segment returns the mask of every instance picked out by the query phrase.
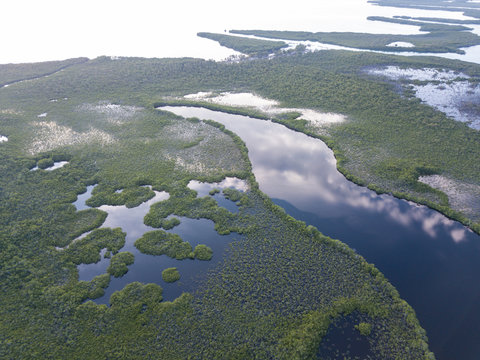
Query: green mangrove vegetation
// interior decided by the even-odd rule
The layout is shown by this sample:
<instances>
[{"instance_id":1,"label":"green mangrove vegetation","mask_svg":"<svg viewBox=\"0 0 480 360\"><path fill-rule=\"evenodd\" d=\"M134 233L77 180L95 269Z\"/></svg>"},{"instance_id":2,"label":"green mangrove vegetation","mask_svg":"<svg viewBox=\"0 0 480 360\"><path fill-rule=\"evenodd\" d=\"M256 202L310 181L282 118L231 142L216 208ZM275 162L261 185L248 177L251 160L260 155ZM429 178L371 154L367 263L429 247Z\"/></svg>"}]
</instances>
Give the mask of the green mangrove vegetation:
<instances>
[{"instance_id":1,"label":"green mangrove vegetation","mask_svg":"<svg viewBox=\"0 0 480 360\"><path fill-rule=\"evenodd\" d=\"M178 281L180 278L181 277L179 272L178 272L177 268L173 267L172 268L168 268L162 271L162 278L165 282L170 283Z\"/></svg>"},{"instance_id":2,"label":"green mangrove vegetation","mask_svg":"<svg viewBox=\"0 0 480 360\"><path fill-rule=\"evenodd\" d=\"M460 30L464 30L462 26L458 26L443 24L430 24L398 19L388 19L389 22L406 23L418 25L431 32L424 34L406 35L384 34L354 33L352 32L323 32L283 31L259 30L231 30L231 34L252 35L270 39L279 40L312 41L354 48L381 51L405 51L405 48L386 46L395 42L408 42L416 45L407 51L425 53L441 53L452 52L462 54L465 52L461 48L480 44L480 37L474 33Z\"/></svg>"},{"instance_id":3,"label":"green mangrove vegetation","mask_svg":"<svg viewBox=\"0 0 480 360\"><path fill-rule=\"evenodd\" d=\"M214 195L220 193L220 189L216 188L215 188L211 190L210 189L209 194L213 196Z\"/></svg>"},{"instance_id":4,"label":"green mangrove vegetation","mask_svg":"<svg viewBox=\"0 0 480 360\"><path fill-rule=\"evenodd\" d=\"M228 35L222 34L199 32L197 36L216 41L221 45L251 56L265 56L279 51L289 46L283 41L273 41Z\"/></svg>"},{"instance_id":5,"label":"green mangrove vegetation","mask_svg":"<svg viewBox=\"0 0 480 360\"><path fill-rule=\"evenodd\" d=\"M120 277L128 272L128 265L134 264L134 255L130 252L121 252L116 254L111 258L109 266L107 269L108 273L115 277Z\"/></svg>"},{"instance_id":6,"label":"green mangrove vegetation","mask_svg":"<svg viewBox=\"0 0 480 360\"><path fill-rule=\"evenodd\" d=\"M240 139L214 122L188 120L154 109L154 105L200 91L249 91L281 102L286 108L309 108L346 114L348 121L321 130L293 116L278 116L274 121L323 139L334 149L340 170L354 180L375 189L428 202L448 214L450 210L441 194L428 187L417 188L416 175L434 172L478 183L480 162L470 161L480 157L478 132L399 92L395 84L365 74L364 69L388 64L417 68L430 67L454 69L478 78L480 72L476 65L430 58L409 59L378 54L329 51L309 54L290 54L269 60L261 59L236 63L222 63L192 59L120 59L100 58L75 64L52 75L0 89L0 127L10 141L0 144L0 335L0 357L5 358L241 358L313 358L324 333L335 319L356 311L367 315L373 331L366 337L378 358L432 359L425 334L414 312L382 274L347 246L290 217L261 193L251 171L247 150ZM71 203L92 184L97 184L88 204L95 207L107 204L133 206L153 197L154 191L168 191L170 198L153 205L144 220L147 225L165 229L172 215L213 220L219 234L242 233L242 239L231 243L223 260L205 276L194 294L184 294L172 302L164 301L160 285L132 283L111 296L109 306L87 301L102 296L112 274L122 274L130 260L122 251L126 234L120 229L100 228L107 214L97 209L77 211ZM212 254L208 248L192 246L160 229L138 238L134 246L145 253L183 258L208 259ZM211 196L200 198L186 186L192 180L218 182L229 175L248 180L249 190L241 194L227 189L226 195L240 202L238 215L218 206ZM77 265L99 262L103 248L111 257L111 271L89 281L79 281ZM57 161L53 153L62 153L70 164L54 171L30 171L42 158ZM36 75L46 73L40 66L31 65Z\"/></svg>"},{"instance_id":7,"label":"green mangrove vegetation","mask_svg":"<svg viewBox=\"0 0 480 360\"><path fill-rule=\"evenodd\" d=\"M226 198L234 202L237 202L241 200L243 196L243 193L240 191L236 189L232 188L224 188L222 192Z\"/></svg>"},{"instance_id":8,"label":"green mangrove vegetation","mask_svg":"<svg viewBox=\"0 0 480 360\"><path fill-rule=\"evenodd\" d=\"M453 0L446 2L438 2L434 0L423 0L419 1L411 0L371 0L371 3L381 6L392 6L402 8L408 8L430 10L436 10L449 11L462 12L463 15L472 17L476 18L480 18L480 7L477 3L473 1L461 0Z\"/></svg>"},{"instance_id":9,"label":"green mangrove vegetation","mask_svg":"<svg viewBox=\"0 0 480 360\"><path fill-rule=\"evenodd\" d=\"M144 235L135 242L135 247L143 253L153 255L166 255L172 258L179 260L190 258L194 258L194 254L191 246L188 242L184 242L179 235L172 233L168 233L162 230L155 230L144 234Z\"/></svg>"},{"instance_id":10,"label":"green mangrove vegetation","mask_svg":"<svg viewBox=\"0 0 480 360\"><path fill-rule=\"evenodd\" d=\"M147 187L137 186L131 188L121 189L123 191L119 192L106 186L100 185L93 190L92 195L86 202L87 205L91 207L97 207L103 205L111 205L115 206L124 205L128 208L133 208L154 197L155 193Z\"/></svg>"},{"instance_id":11,"label":"green mangrove vegetation","mask_svg":"<svg viewBox=\"0 0 480 360\"><path fill-rule=\"evenodd\" d=\"M164 223L166 218L170 215L184 216L195 219L202 218L212 220L215 224L215 230L221 235L227 235L232 231L239 233L245 231L239 226L233 228L228 224L238 218L236 216L224 208L218 206L216 201L212 198L207 196L202 198L197 198L195 191L186 188L182 193L177 194L178 196L172 197L167 200L152 205L149 212L144 219L145 224L159 229Z\"/></svg>"},{"instance_id":12,"label":"green mangrove vegetation","mask_svg":"<svg viewBox=\"0 0 480 360\"><path fill-rule=\"evenodd\" d=\"M126 234L119 228L114 229L106 228L100 228L94 230L82 238L74 242L64 250L65 254L70 258L73 263L78 264L86 264L95 263L101 260L100 251L105 248L109 251L115 254L124 246Z\"/></svg>"},{"instance_id":13,"label":"green mangrove vegetation","mask_svg":"<svg viewBox=\"0 0 480 360\"><path fill-rule=\"evenodd\" d=\"M211 259L213 255L213 251L208 246L201 244L196 246L193 253L195 258L199 260L207 261Z\"/></svg>"},{"instance_id":14,"label":"green mangrove vegetation","mask_svg":"<svg viewBox=\"0 0 480 360\"><path fill-rule=\"evenodd\" d=\"M192 246L187 242L183 241L178 234L168 233L162 230L156 230L145 233L142 237L135 241L135 247L143 253L153 255L166 255L174 259L181 260L189 258L189 259L210 260L212 256L212 251L207 245L197 245L193 251Z\"/></svg>"},{"instance_id":15,"label":"green mangrove vegetation","mask_svg":"<svg viewBox=\"0 0 480 360\"><path fill-rule=\"evenodd\" d=\"M46 158L39 160L37 164L38 168L43 169L45 169L54 165L54 163L53 159L49 158Z\"/></svg>"},{"instance_id":16,"label":"green mangrove vegetation","mask_svg":"<svg viewBox=\"0 0 480 360\"><path fill-rule=\"evenodd\" d=\"M0 88L6 85L9 85L19 81L32 80L41 77L47 76L73 65L82 63L88 61L88 58L75 58L62 61L49 61L38 63L12 64L0 64Z\"/></svg>"},{"instance_id":17,"label":"green mangrove vegetation","mask_svg":"<svg viewBox=\"0 0 480 360\"><path fill-rule=\"evenodd\" d=\"M365 336L369 336L370 335L372 330L372 326L371 324L362 322L357 325L355 325L355 327L361 334Z\"/></svg>"},{"instance_id":18,"label":"green mangrove vegetation","mask_svg":"<svg viewBox=\"0 0 480 360\"><path fill-rule=\"evenodd\" d=\"M156 102L156 106L173 105L201 106L213 110L262 118L270 118L290 128L321 139L334 151L338 169L350 180L381 193L391 193L398 197L424 204L439 211L479 232L478 216L469 217L450 208L444 194L412 179L412 175L424 175L416 170L409 176L396 177L389 173L392 164L403 166L405 174L417 168L429 168L429 175L434 168L437 173L474 184L479 184L480 170L472 159L479 158L480 141L477 131L444 115L405 93L399 91L396 83L367 75L366 69L388 65L418 69L431 68L440 70L449 69L467 74L474 79L480 76L478 65L435 58L409 58L378 54L341 51L326 51L311 54L286 56L273 59L240 64L238 76L247 75L252 66L264 70L264 80L254 86L259 79L250 83L249 88L241 88L281 102L281 106L294 108L311 107L322 111L339 113L349 116L346 122L326 127L316 127L304 120L293 117L274 116L249 108L242 108L204 102L193 102L186 99L166 99ZM229 89L222 84L222 90ZM238 87L243 83L239 80Z\"/></svg>"},{"instance_id":19,"label":"green mangrove vegetation","mask_svg":"<svg viewBox=\"0 0 480 360\"><path fill-rule=\"evenodd\" d=\"M471 28L461 25L453 25L447 24L426 22L420 21L401 18L394 18L396 17L391 18L380 16L370 16L366 18L371 21L379 21L400 24L407 25L420 26L420 31L431 32L459 31L473 30Z\"/></svg>"},{"instance_id":20,"label":"green mangrove vegetation","mask_svg":"<svg viewBox=\"0 0 480 360\"><path fill-rule=\"evenodd\" d=\"M460 24L465 25L463 24L470 25L468 24L476 25L480 24L480 20L470 19L461 20L457 19L438 18L436 17L421 17L399 16L393 16L393 18L400 19L412 20L423 21L440 23L451 24Z\"/></svg>"}]
</instances>

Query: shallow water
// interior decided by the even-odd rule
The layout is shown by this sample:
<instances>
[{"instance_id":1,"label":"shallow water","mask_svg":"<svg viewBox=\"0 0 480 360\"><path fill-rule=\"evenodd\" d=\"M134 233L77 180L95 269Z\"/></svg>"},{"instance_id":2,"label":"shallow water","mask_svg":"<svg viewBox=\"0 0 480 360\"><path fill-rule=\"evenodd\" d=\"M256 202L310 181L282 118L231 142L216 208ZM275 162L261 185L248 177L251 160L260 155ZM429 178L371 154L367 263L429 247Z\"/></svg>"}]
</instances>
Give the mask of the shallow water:
<instances>
[{"instance_id":1,"label":"shallow water","mask_svg":"<svg viewBox=\"0 0 480 360\"><path fill-rule=\"evenodd\" d=\"M440 70L433 68L425 68L421 69L411 68L401 68L397 66L387 66L380 68L376 68L368 70L368 73L373 75L384 76L390 79L397 80L405 79L408 80L431 81L438 81L445 80L443 81L458 79L456 78L467 79L471 77L463 73L458 72L450 70Z\"/></svg>"},{"instance_id":2,"label":"shallow water","mask_svg":"<svg viewBox=\"0 0 480 360\"><path fill-rule=\"evenodd\" d=\"M220 207L224 207L229 211L236 214L239 210L237 205L232 201L226 198L221 191L225 188L232 188L244 192L248 190L248 186L247 181L236 178L230 177L226 177L224 180L218 183L209 183L201 182L194 180L190 181L187 186L191 189L197 191L197 197L212 196L217 202ZM220 192L210 195L210 191L216 189L220 190Z\"/></svg>"},{"instance_id":3,"label":"shallow water","mask_svg":"<svg viewBox=\"0 0 480 360\"><path fill-rule=\"evenodd\" d=\"M417 84L410 84L415 91L415 96L421 100L426 104L442 112L457 121L463 122L473 129L480 130L480 113L477 108L479 105L480 86L472 84L468 80L470 77L466 74L450 70L440 70L432 68L417 69L409 68L400 68L396 66L389 66L381 68L367 69L367 73L388 78L394 80L406 82L415 80L424 81L428 81L431 83Z\"/></svg>"},{"instance_id":4,"label":"shallow water","mask_svg":"<svg viewBox=\"0 0 480 360\"><path fill-rule=\"evenodd\" d=\"M416 46L412 43L406 42L396 41L398 42L393 42L389 44L385 45L388 47L403 47L412 48Z\"/></svg>"},{"instance_id":5,"label":"shallow water","mask_svg":"<svg viewBox=\"0 0 480 360\"><path fill-rule=\"evenodd\" d=\"M270 115L293 112L297 112L300 114L299 119L303 119L309 121L312 125L317 126L327 125L342 122L347 119L344 115L333 113L327 113L305 108L282 108L276 100L266 99L252 93L239 93L225 92L218 94L214 94L210 92L198 92L200 93L184 95L184 98L191 100L196 100L237 107L244 107L253 108Z\"/></svg>"},{"instance_id":6,"label":"shallow water","mask_svg":"<svg viewBox=\"0 0 480 360\"><path fill-rule=\"evenodd\" d=\"M126 245L119 251L130 251L135 257L135 263L128 266L129 270L125 275L119 278L111 277L110 285L106 288L104 296L94 300L97 303L108 304L110 297L114 292L122 289L128 284L135 281L159 284L163 289L163 298L167 301L173 301L184 292L194 292L201 280L205 279L208 270L213 269L222 259L229 243L239 239L238 235L232 234L224 236L218 234L214 229L214 224L211 220L201 219L191 219L183 217L176 217L182 222L176 228L166 231L180 235L184 241L190 242L193 249L196 245L205 244L213 250L213 255L211 261L204 261L188 259L178 260L170 258L165 255L157 256L144 254L137 250L133 243L139 238L143 232L156 230L145 225L141 226L137 223L125 224L125 218L121 218L119 223L114 224L117 226L121 225L123 231L127 232ZM106 273L110 260L102 258L100 262L93 264L82 264L78 266L79 279L88 281L98 275ZM166 283L162 278L162 271L170 267L176 267L181 275L180 280L174 283Z\"/></svg>"},{"instance_id":7,"label":"shallow water","mask_svg":"<svg viewBox=\"0 0 480 360\"><path fill-rule=\"evenodd\" d=\"M70 162L66 161L60 161L58 162L53 162L55 163L51 166L44 169L42 170L49 171L55 170L61 168ZM39 170L38 166L36 166L29 171L35 171Z\"/></svg>"},{"instance_id":8,"label":"shallow water","mask_svg":"<svg viewBox=\"0 0 480 360\"><path fill-rule=\"evenodd\" d=\"M367 360L375 358L372 351L367 337L360 334L360 333L354 326L361 322L361 317L355 313L345 317L341 317L335 320L330 326L319 347L317 354L317 359L322 360L338 359Z\"/></svg>"},{"instance_id":9,"label":"shallow water","mask_svg":"<svg viewBox=\"0 0 480 360\"><path fill-rule=\"evenodd\" d=\"M182 116L216 120L240 136L247 146L254 173L261 189L292 216L315 226L327 235L341 240L353 248L369 262L374 263L399 291L401 296L415 309L421 324L427 331L431 348L439 359L475 359L480 351L479 331L480 309L477 305L480 298L480 285L477 279L480 269L480 237L462 225L426 207L385 195L380 195L347 181L336 169L336 162L332 152L320 141L271 122L197 108L181 107L162 107L161 110L171 111Z\"/></svg>"},{"instance_id":10,"label":"shallow water","mask_svg":"<svg viewBox=\"0 0 480 360\"><path fill-rule=\"evenodd\" d=\"M361 52L370 52L382 54L405 56L431 56L442 57L448 59L455 59L480 64L480 45L477 45L468 47L460 48L460 50L464 51L464 54L454 53L430 53L424 52L402 51L382 51L360 48L356 48L330 44L311 41L297 41L282 39L274 39L277 41L283 41L290 46L284 50L294 49L296 46L301 45L305 46L307 52L327 50L343 50ZM264 40L273 40L268 38L248 35L244 36ZM237 36L243 36L245 35L234 34ZM364 31L368 33L370 31Z\"/></svg>"},{"instance_id":11,"label":"shallow water","mask_svg":"<svg viewBox=\"0 0 480 360\"><path fill-rule=\"evenodd\" d=\"M213 221L205 219L191 219L183 217L177 217L181 224L168 231L180 235L183 240L189 242L194 249L196 245L205 244L213 250L213 255L211 261L205 261L186 259L181 261L169 258L165 255L157 256L144 254L136 249L133 243L146 232L157 230L142 223L144 218L154 203L168 199L168 193L155 191L155 197L134 208L128 208L124 206L101 205L98 209L109 213L102 227L115 228L119 227L127 234L125 245L120 251L129 251L135 255L135 264L128 266L129 270L122 278L111 277L110 284L105 291L105 295L93 301L97 303L108 304L112 293L122 289L128 284L135 281L146 283L158 283L163 289L163 299L169 301L174 300L184 292L193 292L209 270L216 266L222 258L229 243L241 237L234 234L225 236L219 235L214 229ZM110 260L103 257L107 249L101 251L102 259L96 264L82 264L78 265L79 280L90 281L96 276L106 273ZM174 283L167 283L163 281L161 274L163 270L170 267L176 267L180 273L181 279ZM79 195L74 203L78 210L87 209L86 201L90 197L95 185L87 186L87 191ZM227 210L239 211L237 207L232 201L225 199L221 194L215 194L220 206L226 205ZM242 182L230 177L222 182L226 187L236 185L242 186ZM203 189L211 184L200 185Z\"/></svg>"},{"instance_id":12,"label":"shallow water","mask_svg":"<svg viewBox=\"0 0 480 360\"><path fill-rule=\"evenodd\" d=\"M476 108L479 106L480 86L473 85L466 81L460 81L447 84L439 84L413 85L416 92L416 96L425 103L443 112L448 116L458 121L467 123L472 129L480 130L480 114Z\"/></svg>"}]
</instances>

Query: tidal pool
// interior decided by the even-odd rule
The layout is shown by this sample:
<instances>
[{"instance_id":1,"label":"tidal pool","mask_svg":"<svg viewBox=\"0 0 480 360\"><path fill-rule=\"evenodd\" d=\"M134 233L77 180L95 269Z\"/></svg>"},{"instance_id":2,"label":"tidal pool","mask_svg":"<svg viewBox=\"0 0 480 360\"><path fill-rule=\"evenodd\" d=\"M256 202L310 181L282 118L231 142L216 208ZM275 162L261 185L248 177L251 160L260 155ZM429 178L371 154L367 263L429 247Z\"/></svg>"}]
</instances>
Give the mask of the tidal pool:
<instances>
[{"instance_id":1,"label":"tidal pool","mask_svg":"<svg viewBox=\"0 0 480 360\"><path fill-rule=\"evenodd\" d=\"M254 173L261 189L292 216L315 226L326 235L343 241L353 248L369 262L374 263L398 290L400 294L415 310L422 326L426 329L431 348L439 359L476 359L480 351L480 336L478 331L480 320L480 308L477 303L480 296L480 284L477 279L480 272L480 237L462 225L426 207L385 195L378 195L372 191L349 182L336 170L336 161L331 150L322 142L272 122L191 107L161 107L160 110L169 111L185 117L195 117L217 121L241 137L247 146Z\"/></svg>"},{"instance_id":2,"label":"tidal pool","mask_svg":"<svg viewBox=\"0 0 480 360\"><path fill-rule=\"evenodd\" d=\"M134 242L146 232L156 230L156 229L143 224L144 217L154 203L168 199L168 193L155 191L155 197L134 208L128 208L124 206L101 205L98 209L109 213L102 227L116 228L120 227L126 234L125 246L119 251L130 251L135 257L134 264L128 266L128 272L122 277L118 278L112 277L109 285L105 290L105 295L93 301L108 304L112 293L122 289L128 284L135 281L146 283L158 283L163 289L163 300L173 301L184 292L194 292L200 281L204 279L208 270L216 266L223 257L229 243L241 237L235 234L226 235L219 235L214 229L213 221L205 219L192 219L184 217L178 217L180 224L167 232L177 233L185 241L189 242L194 249L196 245L203 244L209 246L213 251L213 258L209 261L204 261L187 259L183 260L172 259L164 255L158 256L143 254L134 246ZM79 280L89 281L98 275L105 274L111 260L103 257L107 249L103 249L101 253L101 261L93 264L82 264L78 265ZM174 283L167 283L162 278L162 271L170 267L176 267L180 273L181 279ZM87 186L87 191L79 195L74 203L78 211L88 208L85 202L90 197L95 185ZM223 198L225 203L234 210L238 207L232 202ZM236 182L227 180L232 178L227 178L223 183L227 184Z\"/></svg>"},{"instance_id":3,"label":"tidal pool","mask_svg":"<svg viewBox=\"0 0 480 360\"><path fill-rule=\"evenodd\" d=\"M66 161L60 161L58 162L53 162L55 163L51 166L44 169L42 170L49 171L55 170L61 168L70 162ZM40 169L38 168L40 167L36 166L29 171L36 171Z\"/></svg>"}]
</instances>

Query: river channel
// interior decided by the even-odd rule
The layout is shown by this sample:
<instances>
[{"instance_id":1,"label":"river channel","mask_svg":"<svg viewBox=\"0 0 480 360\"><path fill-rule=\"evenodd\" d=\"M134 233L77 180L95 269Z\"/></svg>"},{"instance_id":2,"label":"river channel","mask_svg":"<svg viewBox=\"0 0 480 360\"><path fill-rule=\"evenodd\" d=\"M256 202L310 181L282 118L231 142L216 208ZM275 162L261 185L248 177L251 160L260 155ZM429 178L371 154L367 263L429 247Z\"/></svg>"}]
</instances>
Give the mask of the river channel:
<instances>
[{"instance_id":1,"label":"river channel","mask_svg":"<svg viewBox=\"0 0 480 360\"><path fill-rule=\"evenodd\" d=\"M369 262L375 264L398 290L400 294L415 310L422 326L426 329L431 349L439 359L476 359L480 351L480 335L477 330L480 322L480 282L476 279L480 273L480 237L459 223L451 220L432 209L386 195L378 195L374 192L350 182L336 169L336 161L331 150L321 141L293 131L273 122L192 107L162 107L158 110L169 111L184 117L194 117L217 121L241 137L247 146L254 173L261 190L292 216L316 227L323 233L346 243Z\"/></svg>"}]
</instances>

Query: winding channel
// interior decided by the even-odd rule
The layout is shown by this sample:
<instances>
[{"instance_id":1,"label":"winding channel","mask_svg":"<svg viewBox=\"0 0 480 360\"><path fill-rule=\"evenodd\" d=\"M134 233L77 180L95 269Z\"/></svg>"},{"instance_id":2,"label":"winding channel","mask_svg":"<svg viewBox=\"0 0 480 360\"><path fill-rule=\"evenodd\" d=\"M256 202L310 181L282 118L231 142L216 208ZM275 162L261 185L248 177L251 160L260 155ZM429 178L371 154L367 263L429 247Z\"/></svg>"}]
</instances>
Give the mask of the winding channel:
<instances>
[{"instance_id":1,"label":"winding channel","mask_svg":"<svg viewBox=\"0 0 480 360\"><path fill-rule=\"evenodd\" d=\"M247 146L254 174L262 191L294 217L314 226L330 237L340 239L354 249L369 262L375 264L398 290L400 294L415 310L422 326L426 329L431 349L439 359L476 359L480 351L480 334L477 327L480 322L480 283L477 278L480 273L480 237L459 223L451 220L432 209L386 195L378 195L374 192L350 182L336 169L336 161L331 150L321 141L288 129L282 125L259 119L213 111L203 108L166 106L157 109L171 112L184 117L194 117L217 121L241 137Z\"/></svg>"}]
</instances>

